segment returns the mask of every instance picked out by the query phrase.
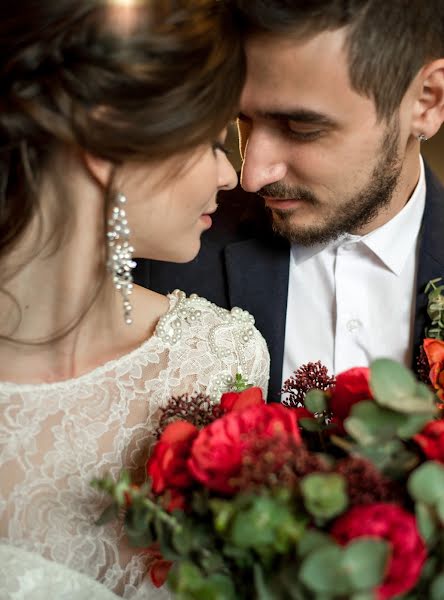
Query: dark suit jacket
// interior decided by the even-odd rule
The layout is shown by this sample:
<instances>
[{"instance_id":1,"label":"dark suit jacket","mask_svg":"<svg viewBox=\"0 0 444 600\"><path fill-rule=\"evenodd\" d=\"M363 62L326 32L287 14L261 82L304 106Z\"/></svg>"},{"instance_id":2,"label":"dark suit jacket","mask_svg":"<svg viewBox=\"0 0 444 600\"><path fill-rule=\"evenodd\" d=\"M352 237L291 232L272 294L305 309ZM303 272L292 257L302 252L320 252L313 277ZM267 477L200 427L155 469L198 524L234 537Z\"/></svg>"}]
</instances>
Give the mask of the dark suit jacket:
<instances>
[{"instance_id":1,"label":"dark suit jacket","mask_svg":"<svg viewBox=\"0 0 444 600\"><path fill-rule=\"evenodd\" d=\"M194 292L226 308L239 306L247 310L254 316L256 324L267 342L271 357L269 400L277 400L281 385L289 270L289 243L272 233L270 220L261 198L238 189L221 194L219 209L215 215L213 228L203 235L201 252L192 263L178 264L139 260L135 275L136 282L161 293L167 293L178 288L189 294ZM425 211L422 225L416 291L416 313L414 335L414 357L425 334L427 301L424 289L429 280L444 276L444 189L426 166L427 193Z\"/></svg>"}]
</instances>

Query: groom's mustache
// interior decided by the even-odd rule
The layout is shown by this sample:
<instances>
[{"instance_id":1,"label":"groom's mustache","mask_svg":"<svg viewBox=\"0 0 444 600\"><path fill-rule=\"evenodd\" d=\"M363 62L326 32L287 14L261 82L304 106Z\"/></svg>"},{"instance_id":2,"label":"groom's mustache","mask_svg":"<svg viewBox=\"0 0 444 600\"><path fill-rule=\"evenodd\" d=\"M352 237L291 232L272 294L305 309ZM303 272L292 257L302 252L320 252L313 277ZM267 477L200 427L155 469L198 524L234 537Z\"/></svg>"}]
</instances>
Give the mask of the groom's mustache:
<instances>
[{"instance_id":1,"label":"groom's mustache","mask_svg":"<svg viewBox=\"0 0 444 600\"><path fill-rule=\"evenodd\" d=\"M294 199L302 200L310 204L315 205L320 204L316 196L309 190L300 186L288 186L279 182L278 182L264 186L258 192L259 195L265 197L289 200Z\"/></svg>"}]
</instances>

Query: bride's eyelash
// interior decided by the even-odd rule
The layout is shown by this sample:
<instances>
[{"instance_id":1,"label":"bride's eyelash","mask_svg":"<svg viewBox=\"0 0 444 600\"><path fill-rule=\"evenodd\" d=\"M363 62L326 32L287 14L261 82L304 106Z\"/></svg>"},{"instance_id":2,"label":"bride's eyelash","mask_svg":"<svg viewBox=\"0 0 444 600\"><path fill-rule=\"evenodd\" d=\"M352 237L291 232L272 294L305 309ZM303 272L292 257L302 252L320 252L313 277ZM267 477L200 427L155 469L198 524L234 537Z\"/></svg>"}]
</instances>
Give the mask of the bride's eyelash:
<instances>
[{"instance_id":1,"label":"bride's eyelash","mask_svg":"<svg viewBox=\"0 0 444 600\"><path fill-rule=\"evenodd\" d=\"M219 141L215 141L214 143L213 141L213 149L214 151L219 150L225 154L226 155L227 155L231 154L231 150L228 149L223 143Z\"/></svg>"}]
</instances>

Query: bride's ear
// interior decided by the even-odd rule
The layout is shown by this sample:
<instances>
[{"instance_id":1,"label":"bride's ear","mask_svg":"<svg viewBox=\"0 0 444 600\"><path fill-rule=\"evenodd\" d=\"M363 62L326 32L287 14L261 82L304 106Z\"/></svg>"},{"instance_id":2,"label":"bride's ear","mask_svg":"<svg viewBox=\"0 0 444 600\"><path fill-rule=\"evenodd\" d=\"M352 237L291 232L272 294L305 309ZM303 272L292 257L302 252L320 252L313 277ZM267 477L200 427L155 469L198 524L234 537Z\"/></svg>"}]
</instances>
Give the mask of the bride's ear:
<instances>
[{"instance_id":1,"label":"bride's ear","mask_svg":"<svg viewBox=\"0 0 444 600\"><path fill-rule=\"evenodd\" d=\"M115 165L109 161L97 157L89 153L83 151L83 159L85 166L91 177L95 180L98 185L104 189L107 189L111 180Z\"/></svg>"}]
</instances>

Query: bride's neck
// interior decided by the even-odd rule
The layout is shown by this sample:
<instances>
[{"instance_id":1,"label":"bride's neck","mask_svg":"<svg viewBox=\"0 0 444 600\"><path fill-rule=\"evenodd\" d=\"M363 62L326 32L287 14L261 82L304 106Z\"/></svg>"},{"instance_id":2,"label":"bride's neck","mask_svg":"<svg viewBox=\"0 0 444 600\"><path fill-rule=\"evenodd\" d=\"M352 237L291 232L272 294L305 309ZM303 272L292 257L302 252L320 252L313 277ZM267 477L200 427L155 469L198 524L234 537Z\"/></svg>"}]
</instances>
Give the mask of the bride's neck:
<instances>
[{"instance_id":1,"label":"bride's neck","mask_svg":"<svg viewBox=\"0 0 444 600\"><path fill-rule=\"evenodd\" d=\"M0 298L0 380L27 382L49 381L66 379L87 371L134 345L137 332L131 332L123 322L121 301L105 271L105 245L103 203L100 190L73 162L65 167L59 176L53 175L41 184L40 217L35 217L19 244L8 258L6 270L22 265L2 288ZM56 225L53 217L56 212L57 202L64 202L66 210L66 232L53 249L50 235Z\"/></svg>"}]
</instances>

